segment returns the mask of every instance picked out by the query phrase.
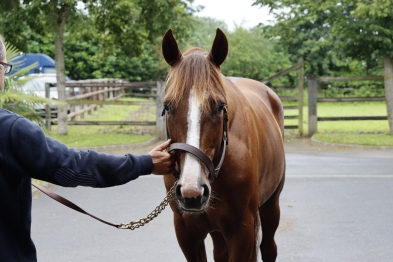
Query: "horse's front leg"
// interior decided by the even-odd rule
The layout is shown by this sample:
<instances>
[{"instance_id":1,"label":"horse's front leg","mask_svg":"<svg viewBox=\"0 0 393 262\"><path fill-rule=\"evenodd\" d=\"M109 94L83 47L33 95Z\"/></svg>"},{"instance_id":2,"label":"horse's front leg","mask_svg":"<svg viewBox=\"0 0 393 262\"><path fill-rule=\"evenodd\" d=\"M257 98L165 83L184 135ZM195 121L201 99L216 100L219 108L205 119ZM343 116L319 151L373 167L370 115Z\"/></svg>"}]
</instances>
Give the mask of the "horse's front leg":
<instances>
[{"instance_id":1,"label":"horse's front leg","mask_svg":"<svg viewBox=\"0 0 393 262\"><path fill-rule=\"evenodd\" d=\"M221 232L216 231L210 233L211 236L213 241L213 245L214 249L213 248L214 260L216 262L226 262L229 260L228 249L226 241Z\"/></svg>"},{"instance_id":2,"label":"horse's front leg","mask_svg":"<svg viewBox=\"0 0 393 262\"><path fill-rule=\"evenodd\" d=\"M206 238L207 234L202 232L196 228L187 226L186 221L182 217L175 213L174 216L174 220L175 230L178 242L188 262L203 262L207 261L204 239Z\"/></svg>"},{"instance_id":3,"label":"horse's front leg","mask_svg":"<svg viewBox=\"0 0 393 262\"><path fill-rule=\"evenodd\" d=\"M250 213L245 215L245 216L241 222L231 226L230 229L225 231L224 236L227 241L228 248L229 252L229 261L233 262L248 261L252 262L257 260L256 241L255 222L255 214Z\"/></svg>"}]
</instances>

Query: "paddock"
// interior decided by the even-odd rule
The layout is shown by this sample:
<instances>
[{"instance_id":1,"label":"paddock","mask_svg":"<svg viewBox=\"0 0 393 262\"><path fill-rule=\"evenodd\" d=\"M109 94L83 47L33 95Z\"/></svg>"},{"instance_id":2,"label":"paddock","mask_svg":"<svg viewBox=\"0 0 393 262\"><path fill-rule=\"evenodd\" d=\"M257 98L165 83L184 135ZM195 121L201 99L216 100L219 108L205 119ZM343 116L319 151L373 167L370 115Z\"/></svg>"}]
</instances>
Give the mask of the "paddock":
<instances>
[{"instance_id":1,"label":"paddock","mask_svg":"<svg viewBox=\"0 0 393 262\"><path fill-rule=\"evenodd\" d=\"M278 261L360 261L391 261L393 257L393 200L393 149L347 148L336 148L310 144L309 139L286 141L287 173L286 183L281 196L281 221L276 237L278 248ZM184 257L177 243L172 220L172 212L168 206L155 220L145 226L134 231L117 230L62 206L41 193L33 200L32 235L36 245L39 261L120 261L184 261ZM159 204L165 195L165 188L161 177L155 176L142 177L123 186L105 189L50 187L56 192L75 202L87 211L108 220L125 223L146 216ZM212 261L212 242L207 238L206 245L208 260ZM144 148L136 149L132 153L146 153L153 145ZM122 154L122 149L109 152Z\"/></svg>"}]
</instances>

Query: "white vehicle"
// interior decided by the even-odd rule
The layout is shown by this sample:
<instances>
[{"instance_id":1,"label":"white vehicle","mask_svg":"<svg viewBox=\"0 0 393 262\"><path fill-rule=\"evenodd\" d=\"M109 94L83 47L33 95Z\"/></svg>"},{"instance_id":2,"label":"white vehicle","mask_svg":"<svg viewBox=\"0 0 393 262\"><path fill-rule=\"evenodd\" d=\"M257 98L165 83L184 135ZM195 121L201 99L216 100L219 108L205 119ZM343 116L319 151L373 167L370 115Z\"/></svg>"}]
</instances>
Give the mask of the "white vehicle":
<instances>
[{"instance_id":1,"label":"white vehicle","mask_svg":"<svg viewBox=\"0 0 393 262\"><path fill-rule=\"evenodd\" d=\"M29 75L29 77L33 77L33 78L21 86L23 92L28 93L33 93L39 97L41 97L45 98L45 84L48 83L55 83L57 82L56 75L54 74L40 74L36 75ZM50 91L49 98L52 99L58 99L58 94L57 87L50 87ZM74 94L71 94L71 89L67 87L66 88L66 97L69 97L73 95L77 95L79 92L79 88L74 88Z\"/></svg>"},{"instance_id":2,"label":"white vehicle","mask_svg":"<svg viewBox=\"0 0 393 262\"><path fill-rule=\"evenodd\" d=\"M22 92L29 94L34 94L39 97L46 98L45 91L45 87L46 83L57 83L56 74L38 74L36 75L28 75L33 78L21 86ZM57 87L50 87L49 98L57 100L58 98L58 91ZM79 93L79 88L74 88L74 94L71 94L71 88L66 87L66 98L80 94ZM45 111L45 104L38 104L33 107L35 107L36 111ZM57 117L57 111L56 107L51 106L51 110L53 114L53 117ZM69 111L69 107L67 110Z\"/></svg>"}]
</instances>

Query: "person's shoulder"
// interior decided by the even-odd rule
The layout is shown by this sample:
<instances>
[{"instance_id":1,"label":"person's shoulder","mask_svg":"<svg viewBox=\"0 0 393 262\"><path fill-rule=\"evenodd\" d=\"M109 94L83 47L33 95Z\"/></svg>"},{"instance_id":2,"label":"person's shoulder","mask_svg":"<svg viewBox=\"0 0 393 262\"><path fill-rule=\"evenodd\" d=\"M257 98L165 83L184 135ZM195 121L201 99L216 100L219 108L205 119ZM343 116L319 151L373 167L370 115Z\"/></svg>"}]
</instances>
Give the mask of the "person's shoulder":
<instances>
[{"instance_id":1,"label":"person's shoulder","mask_svg":"<svg viewBox=\"0 0 393 262\"><path fill-rule=\"evenodd\" d=\"M10 111L3 108L0 108L0 113L3 114L15 114L11 112Z\"/></svg>"},{"instance_id":2,"label":"person's shoulder","mask_svg":"<svg viewBox=\"0 0 393 262\"><path fill-rule=\"evenodd\" d=\"M2 128L6 127L10 127L14 125L15 122L19 119L25 119L25 118L17 114L3 108L0 108L0 124L2 127Z\"/></svg>"},{"instance_id":3,"label":"person's shoulder","mask_svg":"<svg viewBox=\"0 0 393 262\"><path fill-rule=\"evenodd\" d=\"M15 119L15 120L19 118L21 118L23 117L19 115L3 108L0 108L0 118L8 118Z\"/></svg>"},{"instance_id":4,"label":"person's shoulder","mask_svg":"<svg viewBox=\"0 0 393 262\"><path fill-rule=\"evenodd\" d=\"M13 115L18 117L22 117L17 114L6 109L2 108L0 108L0 114Z\"/></svg>"}]
</instances>

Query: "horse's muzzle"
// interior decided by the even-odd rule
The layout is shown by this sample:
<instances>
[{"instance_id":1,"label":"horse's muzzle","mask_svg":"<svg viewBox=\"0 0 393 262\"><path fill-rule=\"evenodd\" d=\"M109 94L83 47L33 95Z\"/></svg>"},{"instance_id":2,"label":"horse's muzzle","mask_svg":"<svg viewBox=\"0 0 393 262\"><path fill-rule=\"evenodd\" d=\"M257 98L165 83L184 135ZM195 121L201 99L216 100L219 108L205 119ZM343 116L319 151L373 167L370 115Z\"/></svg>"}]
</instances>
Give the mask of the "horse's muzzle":
<instances>
[{"instance_id":1,"label":"horse's muzzle","mask_svg":"<svg viewBox=\"0 0 393 262\"><path fill-rule=\"evenodd\" d=\"M178 199L180 208L184 211L189 212L201 212L205 211L205 209L209 200L210 196L210 191L208 186L207 185L203 185L203 194L200 195L195 197L184 197L181 192L181 185L178 184L176 188L175 194L177 199Z\"/></svg>"}]
</instances>

